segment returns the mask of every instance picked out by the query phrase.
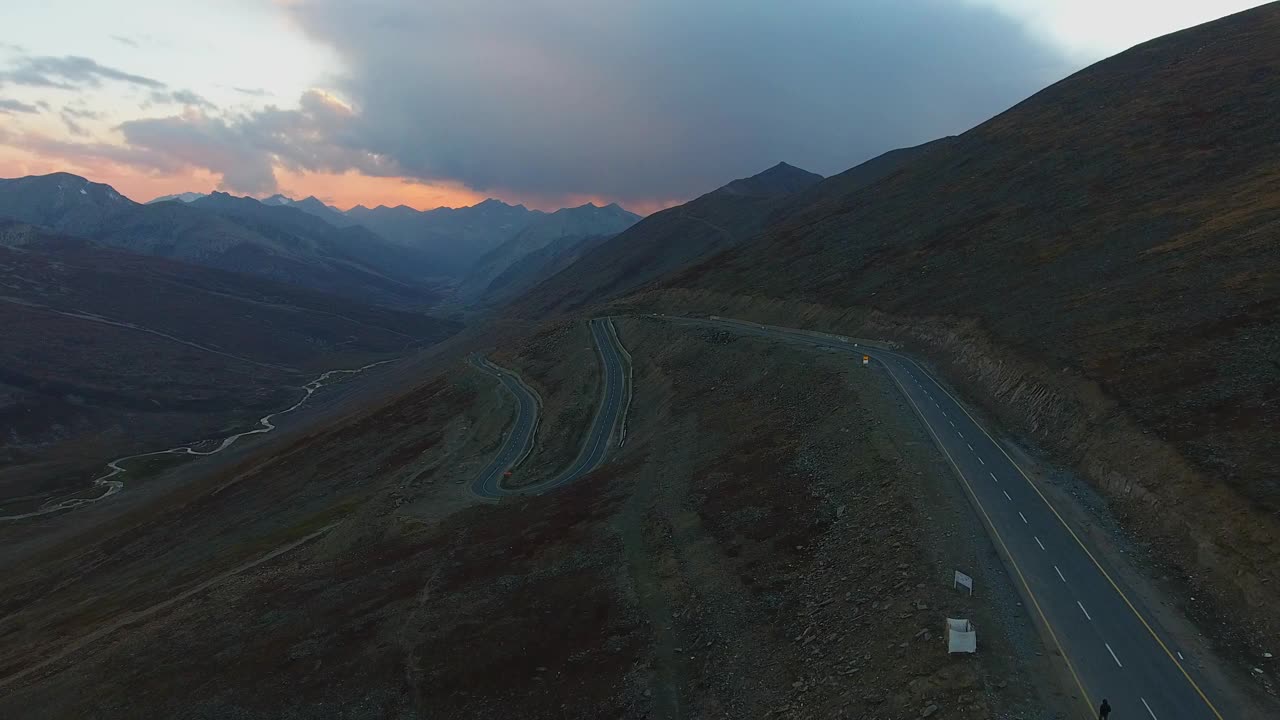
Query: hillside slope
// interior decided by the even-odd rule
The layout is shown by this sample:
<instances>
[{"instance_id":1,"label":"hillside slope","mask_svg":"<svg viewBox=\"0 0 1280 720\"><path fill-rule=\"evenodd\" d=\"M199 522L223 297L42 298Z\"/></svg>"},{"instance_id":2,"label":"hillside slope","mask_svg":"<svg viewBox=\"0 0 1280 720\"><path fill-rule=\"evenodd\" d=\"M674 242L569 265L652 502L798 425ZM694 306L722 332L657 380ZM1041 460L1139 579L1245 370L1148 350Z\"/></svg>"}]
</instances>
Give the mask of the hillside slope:
<instances>
[{"instance_id":1,"label":"hillside slope","mask_svg":"<svg viewBox=\"0 0 1280 720\"><path fill-rule=\"evenodd\" d=\"M488 301L487 292L495 279L524 262L530 254L550 248L549 256L544 262L536 258L529 270L534 271L544 268L558 255L568 251L587 238L617 234L634 225L641 217L622 208L616 204L600 207L590 203L574 208L564 208L536 219L514 236L478 259L460 285L457 293L468 302Z\"/></svg>"},{"instance_id":2,"label":"hillside slope","mask_svg":"<svg viewBox=\"0 0 1280 720\"><path fill-rule=\"evenodd\" d=\"M725 312L765 307L830 328L899 338L932 356L1012 424L1036 436L1100 486L1135 529L1166 548L1194 587L1205 585L1226 608L1277 632L1280 622L1265 613L1266 583L1280 573L1280 363L1280 331L1280 168L1275 164L1280 118L1280 5L1273 4L1145 43L1067 78L978 127L924 154L872 185L817 202L772 226L752 242L689 269L668 284L682 290L683 304Z\"/></svg>"},{"instance_id":3,"label":"hillside slope","mask_svg":"<svg viewBox=\"0 0 1280 720\"><path fill-rule=\"evenodd\" d=\"M461 276L482 256L505 242L545 213L532 211L521 205L512 206L495 199L488 199L476 205L457 209L444 207L421 212L406 206L369 208L357 206L346 212L346 216L393 242L425 252L430 256L442 275Z\"/></svg>"},{"instance_id":4,"label":"hillside slope","mask_svg":"<svg viewBox=\"0 0 1280 720\"><path fill-rule=\"evenodd\" d=\"M346 265L354 272L371 270L409 285L430 277L434 269L430 255L417 249L388 242L377 234L350 220L329 219L321 215L327 208L313 198L290 204L267 204L248 197L236 197L224 193L217 192L189 203L193 207L211 211L233 220L244 227L285 247L287 252L323 259L335 265Z\"/></svg>"},{"instance_id":5,"label":"hillside slope","mask_svg":"<svg viewBox=\"0 0 1280 720\"><path fill-rule=\"evenodd\" d=\"M40 226L130 252L175 259L214 268L262 276L285 283L368 302L419 307L433 304L437 294L428 286L404 277L389 277L389 271L405 253L360 228L337 229L296 209L264 206L249 198L232 198L222 192L187 202L134 203L109 187L65 172L0 180L0 217Z\"/></svg>"},{"instance_id":6,"label":"hillside slope","mask_svg":"<svg viewBox=\"0 0 1280 720\"><path fill-rule=\"evenodd\" d=\"M780 162L774 167L750 178L737 180L685 204L650 215L621 234L585 253L579 260L535 288L512 304L513 312L540 315L577 308L618 295L687 265L699 258L739 243L758 231L766 218L790 196L819 182L822 177Z\"/></svg>"},{"instance_id":7,"label":"hillside slope","mask_svg":"<svg viewBox=\"0 0 1280 720\"><path fill-rule=\"evenodd\" d=\"M0 339L0 425L6 429L0 453L0 495L8 512L19 511L17 498L40 500L60 487L83 488L82 471L98 471L103 461L137 451L153 450L218 434L228 427L242 428L296 400L298 388L325 370L360 366L438 342L456 332L459 326L422 315L369 306L255 277L109 249L10 221L0 221Z\"/></svg>"}]
</instances>

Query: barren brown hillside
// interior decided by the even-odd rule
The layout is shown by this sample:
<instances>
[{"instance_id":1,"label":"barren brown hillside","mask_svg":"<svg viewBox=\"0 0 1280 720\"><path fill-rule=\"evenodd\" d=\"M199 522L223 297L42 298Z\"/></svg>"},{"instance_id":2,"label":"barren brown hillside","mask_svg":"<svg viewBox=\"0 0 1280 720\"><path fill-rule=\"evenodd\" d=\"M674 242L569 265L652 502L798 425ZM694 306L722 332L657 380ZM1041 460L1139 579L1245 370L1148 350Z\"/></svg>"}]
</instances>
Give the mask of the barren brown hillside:
<instances>
[{"instance_id":1,"label":"barren brown hillside","mask_svg":"<svg viewBox=\"0 0 1280 720\"><path fill-rule=\"evenodd\" d=\"M960 488L889 380L829 356L711 330L689 330L650 320L619 320L620 333L636 359L636 387L627 442L603 467L556 493L483 504L466 489L492 457L514 410L499 386L461 362L437 369L385 404L360 411L331 427L298 434L50 547L32 558L6 564L8 582L0 594L0 716L19 718L454 718L871 717L1039 718L1074 701L1023 609L991 543L965 512ZM594 357L576 354L582 335L552 326L513 350L508 358L538 386L548 408L569 404L579 394L572 379L595 374ZM981 655L949 658L941 631L946 616L971 617L983 630ZM985 590L978 600L950 586L952 567L969 568ZM562 447L560 464L576 451Z\"/></svg>"},{"instance_id":2,"label":"barren brown hillside","mask_svg":"<svg viewBox=\"0 0 1280 720\"><path fill-rule=\"evenodd\" d=\"M0 221L0 322L5 330L0 347L0 494L9 513L20 512L62 493L82 490L111 458L227 435L253 426L262 415L288 407L301 395L300 387L326 370L358 367L433 344L457 332L458 324L423 315L362 304L257 277L114 250L10 221Z\"/></svg>"},{"instance_id":3,"label":"barren brown hillside","mask_svg":"<svg viewBox=\"0 0 1280 720\"><path fill-rule=\"evenodd\" d=\"M676 276L664 301L683 310L732 311L898 338L925 352L1009 423L1061 454L1109 494L1117 508L1149 540L1167 543L1193 588L1208 586L1231 610L1244 610L1274 637L1280 624L1264 610L1280 571L1280 362L1280 337L1275 324L1280 298L1280 5L1273 4L1148 42L1073 75L873 184L792 214L753 240Z\"/></svg>"}]
</instances>

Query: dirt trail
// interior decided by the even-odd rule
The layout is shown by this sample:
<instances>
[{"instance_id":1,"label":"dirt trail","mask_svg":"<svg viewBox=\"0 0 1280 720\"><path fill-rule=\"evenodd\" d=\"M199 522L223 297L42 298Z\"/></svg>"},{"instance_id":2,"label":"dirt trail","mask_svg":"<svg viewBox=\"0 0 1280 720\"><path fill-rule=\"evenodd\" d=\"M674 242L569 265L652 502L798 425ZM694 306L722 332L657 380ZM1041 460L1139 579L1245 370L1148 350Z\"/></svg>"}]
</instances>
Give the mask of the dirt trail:
<instances>
[{"instance_id":1,"label":"dirt trail","mask_svg":"<svg viewBox=\"0 0 1280 720\"><path fill-rule=\"evenodd\" d=\"M252 561L243 564L203 582L166 600L139 611L131 612L72 642L51 656L31 666L9 676L0 679L0 689L26 677L64 659L70 655L120 629L141 621L188 599L233 576L276 558L326 533L339 523L333 523L299 539L283 545Z\"/></svg>"},{"instance_id":2,"label":"dirt trail","mask_svg":"<svg viewBox=\"0 0 1280 720\"><path fill-rule=\"evenodd\" d=\"M113 320L99 315L82 311L71 312L56 309L49 306L15 298L0 296L0 301L21 305L76 319L147 333L206 352L265 368L287 372L299 372L294 368L266 363L212 348L159 331L131 323Z\"/></svg>"}]
</instances>

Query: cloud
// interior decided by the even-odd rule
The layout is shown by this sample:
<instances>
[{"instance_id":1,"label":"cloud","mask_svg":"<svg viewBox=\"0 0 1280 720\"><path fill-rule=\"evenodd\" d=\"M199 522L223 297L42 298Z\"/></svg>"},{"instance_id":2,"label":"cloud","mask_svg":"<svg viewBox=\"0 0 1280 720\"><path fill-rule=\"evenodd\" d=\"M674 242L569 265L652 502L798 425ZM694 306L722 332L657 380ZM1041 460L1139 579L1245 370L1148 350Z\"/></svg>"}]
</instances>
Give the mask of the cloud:
<instances>
[{"instance_id":1,"label":"cloud","mask_svg":"<svg viewBox=\"0 0 1280 720\"><path fill-rule=\"evenodd\" d=\"M224 188L245 193L274 192L278 185L276 170L408 178L426 183L454 183L515 200L593 196L639 206L698 194L784 161L824 174L839 172L883 151L966 130L1069 72L1071 63L996 9L952 0L795 0L786 4L754 0L533 0L506 2L383 0L312 0L282 5L295 25L339 56L345 71L331 81L335 93L307 92L295 108L268 107L241 114L216 114L210 104L182 101L160 82L103 67L86 58L25 58L0 81L66 86L115 80L132 83L187 107L180 115L129 121L119 127L136 163L207 169L221 176Z\"/></svg>"},{"instance_id":2,"label":"cloud","mask_svg":"<svg viewBox=\"0 0 1280 720\"><path fill-rule=\"evenodd\" d=\"M288 6L293 18L310 36L335 50L348 70L336 87L360 110L346 128L350 140L421 180L455 179L475 188L549 194L591 194L625 200L692 195L784 160L825 174L836 172L885 150L961 131L1002 110L1070 70L1066 60L995 9L947 0L798 0L787 3L715 0L693 3L682 0L533 0L517 3L436 2L315 0Z\"/></svg>"},{"instance_id":3,"label":"cloud","mask_svg":"<svg viewBox=\"0 0 1280 720\"><path fill-rule=\"evenodd\" d=\"M102 114L98 112L85 108L69 107L62 108L62 114L78 119L87 119L96 120L102 118Z\"/></svg>"},{"instance_id":4,"label":"cloud","mask_svg":"<svg viewBox=\"0 0 1280 720\"><path fill-rule=\"evenodd\" d=\"M61 159L77 163L93 160L103 160L156 173L175 174L185 169L184 165L163 154L146 149L101 142L77 142L60 140L32 132L12 132L0 128L0 144L11 146L40 157Z\"/></svg>"},{"instance_id":5,"label":"cloud","mask_svg":"<svg viewBox=\"0 0 1280 720\"><path fill-rule=\"evenodd\" d=\"M78 122L78 116L64 109L59 115L68 131L73 135L84 137L92 134Z\"/></svg>"},{"instance_id":6,"label":"cloud","mask_svg":"<svg viewBox=\"0 0 1280 720\"><path fill-rule=\"evenodd\" d=\"M296 110L270 107L249 115L228 119L195 112L164 118L135 120L122 123L119 128L129 146L146 151L181 166L205 168L222 176L224 189L256 194L276 191L278 187L274 169L278 167L294 172L341 172L352 170L374 177L391 177L401 174L398 166L365 150L357 137L352 134L353 111L348 107L323 93L313 91L303 94Z\"/></svg>"},{"instance_id":7,"label":"cloud","mask_svg":"<svg viewBox=\"0 0 1280 720\"><path fill-rule=\"evenodd\" d=\"M40 112L37 106L12 99L0 99L0 113L10 114L23 113L34 114Z\"/></svg>"},{"instance_id":8,"label":"cloud","mask_svg":"<svg viewBox=\"0 0 1280 720\"><path fill-rule=\"evenodd\" d=\"M233 87L232 89L237 92L243 94L255 97L263 97L270 94L267 90L260 88L255 88Z\"/></svg>"},{"instance_id":9,"label":"cloud","mask_svg":"<svg viewBox=\"0 0 1280 720\"><path fill-rule=\"evenodd\" d=\"M214 104L195 92L188 90L153 90L149 96L150 100L155 103L166 104L177 104L209 110L217 110Z\"/></svg>"},{"instance_id":10,"label":"cloud","mask_svg":"<svg viewBox=\"0 0 1280 720\"><path fill-rule=\"evenodd\" d=\"M110 36L112 40L124 45L134 48L139 48L140 44L135 40L125 36L114 34Z\"/></svg>"},{"instance_id":11,"label":"cloud","mask_svg":"<svg viewBox=\"0 0 1280 720\"><path fill-rule=\"evenodd\" d=\"M100 87L104 81L120 82L147 88L163 89L165 84L154 79L129 73L102 65L87 57L75 56L54 57L50 56L21 57L9 70L0 72L0 86L11 84L69 90Z\"/></svg>"}]
</instances>

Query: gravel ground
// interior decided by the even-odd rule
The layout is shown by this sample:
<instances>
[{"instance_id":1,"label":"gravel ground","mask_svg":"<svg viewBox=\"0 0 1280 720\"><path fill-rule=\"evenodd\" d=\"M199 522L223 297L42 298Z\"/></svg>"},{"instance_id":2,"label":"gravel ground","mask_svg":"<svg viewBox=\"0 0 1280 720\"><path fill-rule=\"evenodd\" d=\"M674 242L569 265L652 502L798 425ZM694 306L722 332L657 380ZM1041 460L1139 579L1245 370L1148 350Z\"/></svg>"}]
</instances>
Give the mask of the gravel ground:
<instances>
[{"instance_id":1,"label":"gravel ground","mask_svg":"<svg viewBox=\"0 0 1280 720\"><path fill-rule=\"evenodd\" d=\"M22 626L0 625L5 640L45 638L33 657L108 620L86 608L140 608L228 566L208 553L253 557L337 520L338 525L317 539L136 622L0 692L3 717L360 718L696 718L1051 718L1069 702L1057 688L1055 670L956 483L886 379L834 357L720 333L677 329L651 321L619 321L619 334L635 359L635 387L627 445L596 472L557 493L488 505L469 500L463 482L492 452L511 411L479 376L459 367L389 402L187 493L184 502L103 541L128 551L99 558L78 587L23 585ZM594 354L558 353L557 344L534 342L519 355L548 376L575 380L541 387L546 403L570 403L595 366ZM980 631L980 653L949 657L941 635L945 616L971 617ZM972 598L950 587L954 567L974 575L978 590ZM128 593L108 584L144 572Z\"/></svg>"}]
</instances>

